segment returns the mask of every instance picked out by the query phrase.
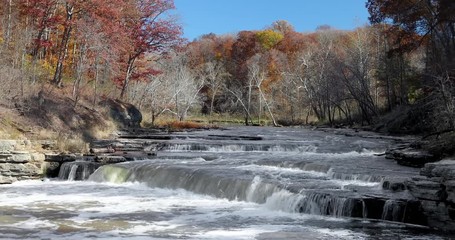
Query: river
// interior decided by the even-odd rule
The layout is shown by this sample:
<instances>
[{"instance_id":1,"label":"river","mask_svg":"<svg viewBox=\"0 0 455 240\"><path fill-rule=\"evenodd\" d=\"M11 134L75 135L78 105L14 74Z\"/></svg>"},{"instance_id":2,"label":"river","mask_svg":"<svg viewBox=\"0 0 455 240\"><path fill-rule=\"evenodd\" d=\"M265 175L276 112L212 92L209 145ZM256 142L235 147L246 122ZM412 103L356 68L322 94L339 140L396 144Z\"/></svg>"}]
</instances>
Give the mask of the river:
<instances>
[{"instance_id":1,"label":"river","mask_svg":"<svg viewBox=\"0 0 455 240\"><path fill-rule=\"evenodd\" d=\"M227 129L174 133L171 141L164 141L156 158L104 166L98 169L85 181L46 179L42 181L25 181L0 186L0 238L5 239L263 239L450 239L450 237L423 226L416 203L407 191L387 188L384 183L390 181L399 183L419 173L418 169L401 166L383 156L385 149L399 144L403 139L348 131L318 131L302 128L235 127Z\"/></svg>"}]
</instances>

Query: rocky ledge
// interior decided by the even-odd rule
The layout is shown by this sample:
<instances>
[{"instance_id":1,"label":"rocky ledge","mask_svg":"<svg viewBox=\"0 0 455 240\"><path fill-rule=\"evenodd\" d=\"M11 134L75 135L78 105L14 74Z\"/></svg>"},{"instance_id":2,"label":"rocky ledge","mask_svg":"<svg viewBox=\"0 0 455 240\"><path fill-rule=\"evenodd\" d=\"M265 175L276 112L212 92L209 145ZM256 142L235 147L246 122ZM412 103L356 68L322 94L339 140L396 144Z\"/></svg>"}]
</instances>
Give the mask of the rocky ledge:
<instances>
[{"instance_id":1,"label":"rocky ledge","mask_svg":"<svg viewBox=\"0 0 455 240\"><path fill-rule=\"evenodd\" d=\"M27 140L0 140L0 184L8 184L20 180L38 179L42 177L45 169L45 156L42 149L53 143L46 141L34 141L34 142ZM40 152L36 149L41 149Z\"/></svg>"},{"instance_id":2,"label":"rocky ledge","mask_svg":"<svg viewBox=\"0 0 455 240\"><path fill-rule=\"evenodd\" d=\"M433 154L425 150L412 147L410 144L406 144L406 145L392 149L388 149L385 153L385 157L388 159L392 159L396 161L398 165L413 167L420 168L424 167L426 163L436 162L436 161L440 160L440 157Z\"/></svg>"},{"instance_id":3,"label":"rocky ledge","mask_svg":"<svg viewBox=\"0 0 455 240\"><path fill-rule=\"evenodd\" d=\"M45 156L46 166L44 176L51 178L57 178L65 180L85 180L98 168L103 165L119 163L128 161L132 161L148 159L155 157L158 150L163 146L163 142L172 139L169 134L160 130L146 129L139 129L132 128L122 131L117 131L115 139L103 139L93 140L90 144L90 153L82 155L70 154L49 154Z\"/></svg>"},{"instance_id":4,"label":"rocky ledge","mask_svg":"<svg viewBox=\"0 0 455 240\"><path fill-rule=\"evenodd\" d=\"M406 187L413 196L421 202L422 211L427 218L427 222L428 226L448 231L454 231L455 227L455 160L444 160L438 162L428 163L420 170L420 175L413 178L405 183Z\"/></svg>"}]
</instances>

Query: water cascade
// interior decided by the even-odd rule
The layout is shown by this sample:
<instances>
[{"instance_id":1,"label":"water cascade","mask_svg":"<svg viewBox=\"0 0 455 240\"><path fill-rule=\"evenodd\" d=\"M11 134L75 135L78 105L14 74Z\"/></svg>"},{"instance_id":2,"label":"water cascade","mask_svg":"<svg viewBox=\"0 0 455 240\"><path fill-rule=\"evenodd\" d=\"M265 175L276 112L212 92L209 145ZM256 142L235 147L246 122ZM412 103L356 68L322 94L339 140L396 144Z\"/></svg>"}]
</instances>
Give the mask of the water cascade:
<instances>
[{"instance_id":1,"label":"water cascade","mask_svg":"<svg viewBox=\"0 0 455 240\"><path fill-rule=\"evenodd\" d=\"M184 189L196 193L232 200L252 202L262 204L271 209L294 213L301 213L339 217L349 217L379 219L413 223L423 223L419 218L405 218L403 209L407 208L406 212L413 212L418 213L418 205L407 204L406 200L388 200L384 198L373 198L349 189L343 189L343 185L336 189L330 191L307 188L315 186L307 183L290 182L286 184L281 174L280 178L271 178L270 172L256 175L251 174L251 170L246 170L239 168L228 171L220 169L218 165L194 164L185 166L161 163L151 160L149 161L133 162L102 166L91 175L89 180L97 182L112 182L116 183L133 182L142 182L151 187L178 189ZM381 186L378 182L376 186ZM358 186L360 190L363 186Z\"/></svg>"},{"instance_id":2,"label":"water cascade","mask_svg":"<svg viewBox=\"0 0 455 240\"><path fill-rule=\"evenodd\" d=\"M103 239L142 238L159 239L300 239L304 236L309 239L408 239L418 238L427 239L440 239L426 228L427 220L422 214L420 202L413 197L406 188L406 181L419 173L419 169L400 166L377 153L396 143L392 140L352 135L347 136L299 128L237 127L233 129L171 133L166 139L135 139L134 143L141 146L158 146L156 154L144 160L130 160L126 162L114 162L78 161L62 163L59 178L67 181L45 181L21 183L10 188L3 186L0 210L7 218L0 222L0 238L17 239L54 239L58 238L73 239L98 238Z\"/></svg>"},{"instance_id":3,"label":"water cascade","mask_svg":"<svg viewBox=\"0 0 455 240\"><path fill-rule=\"evenodd\" d=\"M216 144L208 142L204 143L196 142L191 143L182 143L168 144L163 146L162 150L166 151L177 152L316 152L317 148L316 146L304 146L289 144L228 144Z\"/></svg>"},{"instance_id":4,"label":"water cascade","mask_svg":"<svg viewBox=\"0 0 455 240\"><path fill-rule=\"evenodd\" d=\"M58 177L59 179L72 181L77 180L86 180L90 177L89 176L101 165L98 163L86 161L74 161L72 162L66 162L61 165Z\"/></svg>"}]
</instances>

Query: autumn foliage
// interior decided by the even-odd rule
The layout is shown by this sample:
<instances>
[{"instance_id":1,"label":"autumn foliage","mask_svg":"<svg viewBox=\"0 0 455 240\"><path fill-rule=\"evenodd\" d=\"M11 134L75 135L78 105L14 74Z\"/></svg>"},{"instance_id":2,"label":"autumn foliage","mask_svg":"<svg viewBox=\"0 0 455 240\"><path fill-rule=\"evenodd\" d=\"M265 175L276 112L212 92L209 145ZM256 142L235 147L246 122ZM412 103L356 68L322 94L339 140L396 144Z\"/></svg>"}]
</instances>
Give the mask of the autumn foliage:
<instances>
[{"instance_id":1,"label":"autumn foliage","mask_svg":"<svg viewBox=\"0 0 455 240\"><path fill-rule=\"evenodd\" d=\"M172 117L182 122L190 115L204 115L211 119L236 117L248 125L270 123L274 125L302 123L351 124L374 124L385 113L404 106L419 104L425 99L433 99L430 104L445 122L428 124L437 128L455 128L455 101L454 67L455 45L453 0L428 1L369 0L366 5L371 15L371 25L360 26L350 31L343 31L324 25L308 33L297 32L290 23L280 20L263 29L242 31L226 35L206 34L191 42L185 42L181 37L182 29L171 12L174 8L173 0L92 0L88 1L22 0L17 2L7 1L0 13L2 19L0 41L1 65L8 74L3 79L4 90L0 95L0 100L12 102L34 87L49 83L70 95L75 104L83 97L95 104L102 97L121 97L136 105L151 118L151 123L161 116Z\"/></svg>"},{"instance_id":2,"label":"autumn foliage","mask_svg":"<svg viewBox=\"0 0 455 240\"><path fill-rule=\"evenodd\" d=\"M4 2L0 13L3 21L2 28L2 46L1 51L3 55L11 53L11 58L5 63L12 64L15 69L19 61L24 73L29 74L33 84L49 82L58 87L72 86L72 96L77 99L81 91L87 91L86 86L91 85L95 92L99 91L100 83L110 82L112 87L115 83L121 92L114 94L127 99L126 93L130 82L143 79L150 74L159 74L158 70L151 68L147 61L153 60L148 55L162 55L183 42L181 38L182 30L175 18L168 13L174 8L173 0L92 0L88 1L72 0L61 1L51 0L22 0Z\"/></svg>"}]
</instances>

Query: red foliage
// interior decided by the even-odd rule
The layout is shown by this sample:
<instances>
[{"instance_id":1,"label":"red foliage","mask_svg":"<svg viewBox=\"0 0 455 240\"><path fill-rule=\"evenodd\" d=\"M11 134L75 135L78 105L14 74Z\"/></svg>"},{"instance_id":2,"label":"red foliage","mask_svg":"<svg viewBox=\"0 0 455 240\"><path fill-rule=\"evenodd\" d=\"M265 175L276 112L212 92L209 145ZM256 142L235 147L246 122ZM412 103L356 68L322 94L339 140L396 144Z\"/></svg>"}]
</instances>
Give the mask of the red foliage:
<instances>
[{"instance_id":1,"label":"red foliage","mask_svg":"<svg viewBox=\"0 0 455 240\"><path fill-rule=\"evenodd\" d=\"M141 57L146 53L165 53L174 46L181 44L184 41L181 37L182 31L181 27L173 17L166 17L167 12L175 8L172 0L138 0L135 11L125 15L122 21L122 29L125 34L130 37L132 41L125 46L123 53L123 57L127 61L124 70L121 97L125 95L129 82L132 76L141 73L136 72L134 67L137 59Z\"/></svg>"}]
</instances>

